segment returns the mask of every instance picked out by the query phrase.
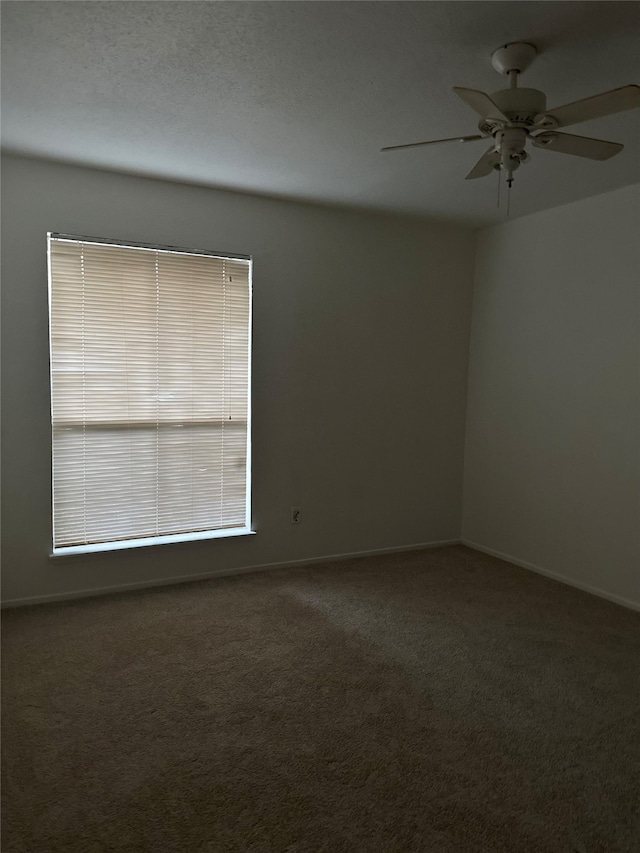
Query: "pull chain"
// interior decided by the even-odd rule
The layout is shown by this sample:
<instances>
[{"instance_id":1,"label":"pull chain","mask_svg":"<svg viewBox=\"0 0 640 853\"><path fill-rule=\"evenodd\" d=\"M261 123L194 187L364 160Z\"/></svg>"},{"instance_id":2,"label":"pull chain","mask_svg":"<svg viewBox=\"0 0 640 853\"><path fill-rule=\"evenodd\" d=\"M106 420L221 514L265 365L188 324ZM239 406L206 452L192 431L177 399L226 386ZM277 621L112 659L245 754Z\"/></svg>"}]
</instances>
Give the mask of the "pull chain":
<instances>
[{"instance_id":1,"label":"pull chain","mask_svg":"<svg viewBox=\"0 0 640 853\"><path fill-rule=\"evenodd\" d=\"M497 204L497 206L498 210L500 207L500 200L501 178L501 170L497 168L498 182Z\"/></svg>"}]
</instances>

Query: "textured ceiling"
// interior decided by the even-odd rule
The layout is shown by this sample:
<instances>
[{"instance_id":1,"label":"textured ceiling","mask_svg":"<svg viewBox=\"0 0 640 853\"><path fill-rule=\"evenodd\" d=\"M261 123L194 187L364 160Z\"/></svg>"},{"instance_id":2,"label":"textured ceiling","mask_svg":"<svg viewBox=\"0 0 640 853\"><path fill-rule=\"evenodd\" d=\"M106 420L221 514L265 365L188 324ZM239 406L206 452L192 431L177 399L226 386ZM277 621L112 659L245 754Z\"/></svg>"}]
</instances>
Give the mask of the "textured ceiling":
<instances>
[{"instance_id":1,"label":"textured ceiling","mask_svg":"<svg viewBox=\"0 0 640 853\"><path fill-rule=\"evenodd\" d=\"M476 132L477 116L450 91L454 84L492 92L507 84L490 66L490 51L508 41L533 41L540 53L520 83L546 91L550 107L640 80L640 4L631 2L103 2L2 2L2 140L5 150L152 176L320 202L428 215L477 226L504 219L505 209L496 209L497 176L467 182L463 178L485 149L487 143L451 144L380 154L381 146ZM511 199L511 217L559 205L640 181L640 109L579 125L571 132L623 142L626 150L608 162L597 162L533 148L532 159L518 171Z\"/></svg>"}]
</instances>

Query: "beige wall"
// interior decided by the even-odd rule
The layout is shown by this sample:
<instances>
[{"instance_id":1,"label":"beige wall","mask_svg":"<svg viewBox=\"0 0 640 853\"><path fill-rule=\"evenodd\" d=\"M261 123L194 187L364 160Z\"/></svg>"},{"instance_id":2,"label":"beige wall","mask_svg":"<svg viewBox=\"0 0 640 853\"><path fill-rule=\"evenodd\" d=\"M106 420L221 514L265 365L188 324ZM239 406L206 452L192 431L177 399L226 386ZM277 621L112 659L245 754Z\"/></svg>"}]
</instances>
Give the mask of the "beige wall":
<instances>
[{"instance_id":1,"label":"beige wall","mask_svg":"<svg viewBox=\"0 0 640 853\"><path fill-rule=\"evenodd\" d=\"M3 579L5 600L19 600L235 569L240 567L459 539L466 382L474 242L472 232L416 219L360 214L8 157L3 164L3 338ZM49 560L51 545L46 250L47 230L77 234L252 254L254 258L254 515L257 536ZM288 511L292 505L302 506L303 524L292 528Z\"/></svg>"},{"instance_id":2,"label":"beige wall","mask_svg":"<svg viewBox=\"0 0 640 853\"><path fill-rule=\"evenodd\" d=\"M463 518L464 540L628 604L640 605L640 442L639 403L640 187L634 186L524 218L480 232L478 241L470 355Z\"/></svg>"}]
</instances>

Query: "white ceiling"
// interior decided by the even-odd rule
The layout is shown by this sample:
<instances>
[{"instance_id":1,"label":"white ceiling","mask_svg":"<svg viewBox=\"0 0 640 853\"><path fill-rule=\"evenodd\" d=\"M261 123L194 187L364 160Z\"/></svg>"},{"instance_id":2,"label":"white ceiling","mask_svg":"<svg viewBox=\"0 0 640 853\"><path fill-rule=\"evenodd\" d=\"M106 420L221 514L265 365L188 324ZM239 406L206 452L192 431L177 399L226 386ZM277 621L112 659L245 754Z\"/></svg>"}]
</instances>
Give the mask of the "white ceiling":
<instances>
[{"instance_id":1,"label":"white ceiling","mask_svg":"<svg viewBox=\"0 0 640 853\"><path fill-rule=\"evenodd\" d=\"M514 39L534 42L540 53L520 84L545 90L551 107L640 80L640 4L631 2L294 2L2 2L2 140L5 150L157 177L320 202L427 215L479 226L505 218L505 209L496 209L497 176L467 182L463 178L485 149L487 143L451 144L380 154L381 146L476 132L477 116L450 91L455 84L492 92L507 84L490 66L491 50ZM511 217L559 205L640 181L640 109L579 125L570 132L623 142L626 150L608 162L597 162L537 149L516 175L511 201Z\"/></svg>"}]
</instances>

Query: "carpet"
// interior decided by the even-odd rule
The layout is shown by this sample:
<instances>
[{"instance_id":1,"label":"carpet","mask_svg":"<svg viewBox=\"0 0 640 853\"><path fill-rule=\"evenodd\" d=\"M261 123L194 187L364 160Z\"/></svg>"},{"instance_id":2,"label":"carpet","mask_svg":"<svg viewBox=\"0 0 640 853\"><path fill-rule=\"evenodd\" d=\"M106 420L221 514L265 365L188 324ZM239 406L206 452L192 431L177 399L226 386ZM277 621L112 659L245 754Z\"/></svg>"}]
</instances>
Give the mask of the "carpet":
<instances>
[{"instance_id":1,"label":"carpet","mask_svg":"<svg viewBox=\"0 0 640 853\"><path fill-rule=\"evenodd\" d=\"M3 849L7 853L139 853L339 853L423 853L607 853L640 850L640 615L460 545L438 549L331 562L95 598L5 611L3 622Z\"/></svg>"}]
</instances>

